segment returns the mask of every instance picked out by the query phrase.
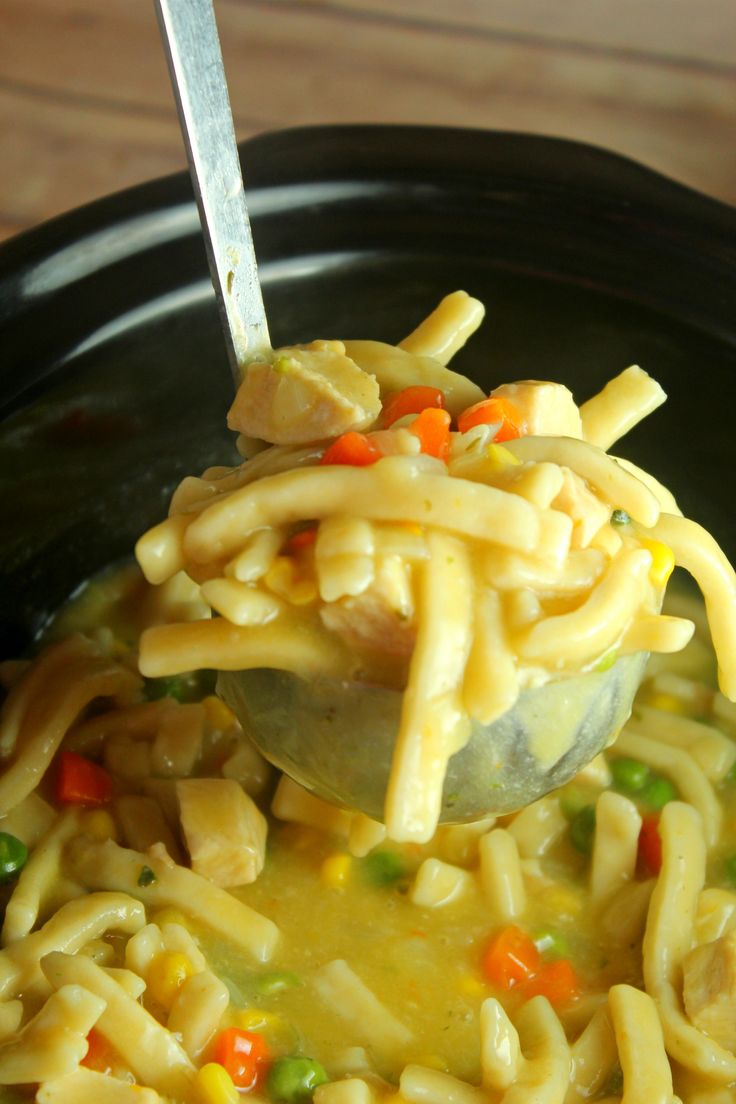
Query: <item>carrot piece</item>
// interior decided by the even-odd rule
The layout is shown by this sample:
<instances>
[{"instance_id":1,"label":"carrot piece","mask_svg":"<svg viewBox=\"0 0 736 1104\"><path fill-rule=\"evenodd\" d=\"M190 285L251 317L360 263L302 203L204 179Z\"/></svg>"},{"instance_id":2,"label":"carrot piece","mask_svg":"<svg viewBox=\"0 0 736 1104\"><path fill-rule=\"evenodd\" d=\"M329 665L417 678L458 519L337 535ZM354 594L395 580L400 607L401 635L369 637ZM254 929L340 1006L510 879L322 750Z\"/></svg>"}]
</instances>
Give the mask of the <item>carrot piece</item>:
<instances>
[{"instance_id":1,"label":"carrot piece","mask_svg":"<svg viewBox=\"0 0 736 1104\"><path fill-rule=\"evenodd\" d=\"M524 431L524 419L519 410L509 401L503 398L490 397L473 405L460 414L457 420L458 430L463 433L477 425L486 424L500 423L500 427L494 437L495 442L501 442L521 437Z\"/></svg>"},{"instance_id":2,"label":"carrot piece","mask_svg":"<svg viewBox=\"0 0 736 1104\"><path fill-rule=\"evenodd\" d=\"M440 389L423 385L417 385L408 387L391 395L384 405L382 412L382 423L384 427L388 428L397 420L407 415L420 413L427 408L445 409L445 395Z\"/></svg>"},{"instance_id":3,"label":"carrot piece","mask_svg":"<svg viewBox=\"0 0 736 1104\"><path fill-rule=\"evenodd\" d=\"M96 1071L108 1074L112 1071L111 1056L111 1049L105 1038L92 1027L87 1036L88 1051L79 1064Z\"/></svg>"},{"instance_id":4,"label":"carrot piece","mask_svg":"<svg viewBox=\"0 0 736 1104\"><path fill-rule=\"evenodd\" d=\"M215 1041L213 1057L216 1062L225 1068L237 1088L247 1091L253 1088L270 1059L269 1048L263 1036L256 1032L233 1027L221 1031Z\"/></svg>"},{"instance_id":5,"label":"carrot piece","mask_svg":"<svg viewBox=\"0 0 736 1104\"><path fill-rule=\"evenodd\" d=\"M541 962L539 951L531 938L515 925L509 925L496 933L489 943L483 955L482 966L486 979L497 989L508 990L532 977L539 970Z\"/></svg>"},{"instance_id":6,"label":"carrot piece","mask_svg":"<svg viewBox=\"0 0 736 1104\"><path fill-rule=\"evenodd\" d=\"M441 460L446 460L449 454L450 442L450 430L451 416L446 410L435 408L425 408L417 417L408 428L410 432L419 438L421 452L435 457Z\"/></svg>"},{"instance_id":7,"label":"carrot piece","mask_svg":"<svg viewBox=\"0 0 736 1104\"><path fill-rule=\"evenodd\" d=\"M286 555L293 555L298 554L304 551L315 543L317 534L317 526L314 526L301 530L289 537L284 546L283 551Z\"/></svg>"},{"instance_id":8,"label":"carrot piece","mask_svg":"<svg viewBox=\"0 0 736 1104\"><path fill-rule=\"evenodd\" d=\"M558 959L552 962L544 964L523 986L523 994L526 999L541 995L547 998L554 1008L560 1008L573 1002L580 994L580 987L576 973L569 959Z\"/></svg>"},{"instance_id":9,"label":"carrot piece","mask_svg":"<svg viewBox=\"0 0 736 1104\"><path fill-rule=\"evenodd\" d=\"M642 822L638 842L638 850L637 863L640 873L646 876L658 875L662 865L662 845L659 830L659 814L649 814L642 817Z\"/></svg>"},{"instance_id":10,"label":"carrot piece","mask_svg":"<svg viewBox=\"0 0 736 1104\"><path fill-rule=\"evenodd\" d=\"M368 466L378 461L383 455L379 447L370 437L355 431L348 431L336 439L326 450L321 458L320 463L324 465L335 465Z\"/></svg>"},{"instance_id":11,"label":"carrot piece","mask_svg":"<svg viewBox=\"0 0 736 1104\"><path fill-rule=\"evenodd\" d=\"M56 785L56 798L60 803L90 805L103 805L111 800L113 792L112 778L106 770L82 756L70 751L64 751L60 753Z\"/></svg>"}]
</instances>

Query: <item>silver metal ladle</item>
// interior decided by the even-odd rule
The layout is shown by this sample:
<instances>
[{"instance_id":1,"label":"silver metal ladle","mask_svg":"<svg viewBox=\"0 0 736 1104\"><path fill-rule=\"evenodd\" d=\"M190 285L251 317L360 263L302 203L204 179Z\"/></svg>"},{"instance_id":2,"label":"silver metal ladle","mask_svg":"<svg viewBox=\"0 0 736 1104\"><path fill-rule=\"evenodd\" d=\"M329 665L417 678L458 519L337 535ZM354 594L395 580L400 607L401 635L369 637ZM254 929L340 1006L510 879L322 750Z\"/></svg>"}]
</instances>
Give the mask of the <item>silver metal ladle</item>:
<instances>
[{"instance_id":1,"label":"silver metal ladle","mask_svg":"<svg viewBox=\"0 0 736 1104\"><path fill-rule=\"evenodd\" d=\"M211 0L155 0L204 234L209 263L236 387L249 360L270 349L269 339L214 13ZM525 690L511 709L489 727L474 723L469 743L450 759L444 787L441 822L459 821L516 810L566 782L612 740L628 716L648 656L640 654L620 658L610 669L557 679L537 689ZM306 679L285 671L260 669L219 674L218 693L235 710L246 732L264 756L318 796L381 819L402 700L400 691L329 679Z\"/></svg>"}]
</instances>

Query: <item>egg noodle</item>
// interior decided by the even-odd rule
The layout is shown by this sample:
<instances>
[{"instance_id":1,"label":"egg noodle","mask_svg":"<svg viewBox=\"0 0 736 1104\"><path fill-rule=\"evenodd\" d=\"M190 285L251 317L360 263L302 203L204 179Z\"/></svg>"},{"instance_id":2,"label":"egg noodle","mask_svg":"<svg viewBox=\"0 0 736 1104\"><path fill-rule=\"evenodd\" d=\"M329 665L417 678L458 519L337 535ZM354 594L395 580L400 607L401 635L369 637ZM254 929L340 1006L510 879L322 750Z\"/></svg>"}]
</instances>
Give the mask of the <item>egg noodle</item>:
<instances>
[{"instance_id":1,"label":"egg noodle","mask_svg":"<svg viewBox=\"0 0 736 1104\"><path fill-rule=\"evenodd\" d=\"M725 694L736 696L736 576L715 542L699 525L682 517L671 495L651 477L604 451L665 399L661 387L638 367L629 368L579 409L563 385L531 381L495 388L486 421L476 424L472 414L487 396L444 364L479 323L484 311L478 301L456 291L397 348L370 342L319 342L274 353L274 364L249 368L230 421L282 440L304 438L343 417L340 427L367 429L360 442L373 453L356 461L322 444L275 444L234 470L218 468L184 481L172 499L171 516L140 539L136 554L148 581L158 584L185 569L218 617L148 630L141 643L141 671L155 677L206 667L228 670L267 667L381 682L389 654L396 674L407 663L403 707L383 816L393 840L427 842L438 824L446 762L470 737L470 720L488 724L511 708L522 690L553 678L605 666L627 652L677 652L692 636L692 622L659 614L664 587L675 562L693 573L705 597ZM377 394L431 383L446 407L403 416L387 425ZM492 417L511 406L514 430Z\"/></svg>"},{"instance_id":2,"label":"egg noodle","mask_svg":"<svg viewBox=\"0 0 736 1104\"><path fill-rule=\"evenodd\" d=\"M736 740L733 573L718 548L653 479L602 451L662 400L661 391L643 372L630 368L578 411L566 391L538 384L498 390L524 418L523 435L498 443L499 422L448 433L446 459L428 454L421 410L384 427L369 410L356 447L379 451L365 467L320 462L330 444L275 443L233 471L216 470L180 486L169 519L142 539L137 553L153 586L128 566L90 584L58 618L37 658L0 664L7 695L0 713L0 874L4 913L0 942L0 1100L52 1104L235 1104L244 1095L271 1104L728 1104L736 1094ZM448 757L461 741L465 715L491 720L525 689L643 648L654 652L630 719L614 743L564 787L514 814L434 829L438 778L419 779L431 798L403 813L406 764L419 763L426 724L437 725ZM200 669L256 665L313 673L395 677L408 688L385 824L325 803L268 766ZM454 419L486 397L441 364L478 323L478 304L454 295L399 348L357 342L306 351L361 363L387 394L417 383L440 390ZM661 596L674 560L694 575L705 597L715 657L700 604L679 596L660 614ZM297 349L278 370L274 407L286 410L304 382ZM357 379L359 400L337 404L350 419L370 391ZM334 418L328 386L321 379L322 425Z\"/></svg>"}]
</instances>

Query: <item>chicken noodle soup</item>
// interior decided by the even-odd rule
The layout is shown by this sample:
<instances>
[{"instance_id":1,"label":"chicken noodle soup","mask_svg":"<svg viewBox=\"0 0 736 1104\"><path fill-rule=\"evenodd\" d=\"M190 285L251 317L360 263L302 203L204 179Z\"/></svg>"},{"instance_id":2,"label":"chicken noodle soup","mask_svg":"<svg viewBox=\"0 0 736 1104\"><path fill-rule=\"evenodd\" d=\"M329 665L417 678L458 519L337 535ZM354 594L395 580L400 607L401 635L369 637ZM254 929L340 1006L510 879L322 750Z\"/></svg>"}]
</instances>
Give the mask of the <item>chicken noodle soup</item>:
<instances>
[{"instance_id":1,"label":"chicken noodle soup","mask_svg":"<svg viewBox=\"0 0 736 1104\"><path fill-rule=\"evenodd\" d=\"M235 428L277 441L236 470L184 481L165 525L144 537L138 551L154 587L129 567L91 584L61 616L37 658L2 665L7 694L0 718L0 872L5 906L0 948L0 1098L52 1104L233 1104L245 1093L270 1104L568 1104L581 1100L651 1104L725 1104L736 1091L736 729L736 708L715 686L732 691L733 574L719 551L655 481L602 451L663 397L649 377L631 368L579 410L566 390L539 383L500 388L488 399L442 364L478 321L479 307L456 295L399 348L356 342L282 352L255 373L272 399L244 425L234 404ZM560 790L511 815L434 829L432 800L404 816L401 766L430 708L448 755L462 738L464 716L493 716L523 688L642 649L655 651L632 715L613 745ZM326 804L271 768L246 739L233 713L213 695L210 667L256 661L308 673L326 670L406 683L412 705L398 738L398 769L385 823ZM693 573L705 592L717 659L699 606L681 599L660 615L661 595L675 559ZM309 418L292 425L295 399L314 395L320 421L337 439L313 445ZM420 777L430 796L438 779Z\"/></svg>"},{"instance_id":2,"label":"chicken noodle soup","mask_svg":"<svg viewBox=\"0 0 736 1104\"><path fill-rule=\"evenodd\" d=\"M469 740L472 724L489 725L512 707L523 690L584 671L605 670L620 656L643 652L675 653L690 640L692 621L659 613L668 576L677 562L693 574L705 595L724 693L736 695L736 577L716 542L697 524L682 517L671 494L650 476L605 451L666 398L659 385L638 367L630 367L580 407L562 384L534 381L500 385L488 396L445 364L479 323L484 309L463 292L455 292L398 347L365 341L324 341L276 351L271 361L249 366L228 418L232 428L274 442L235 469L213 468L182 483L173 497L169 518L140 538L136 554L149 582L160 583L185 569L217 617L149 629L141 641L140 670L153 677L205 667L232 670L263 667L401 687L403 703L382 818L393 841L428 842L438 824L447 761ZM529 747L545 768L563 760L572 740L553 732Z\"/></svg>"},{"instance_id":3,"label":"chicken noodle soup","mask_svg":"<svg viewBox=\"0 0 736 1104\"><path fill-rule=\"evenodd\" d=\"M375 1104L469 1101L473 1104L571 1104L576 1100L712 1104L731 1100L736 1082L736 850L736 708L714 688L715 661L700 631L681 654L653 659L632 716L616 743L565 787L512 816L440 828L428 844L390 842L382 824L325 804L274 771L254 752L229 710L208 692L208 675L142 680L135 669L138 626L205 612L195 586L179 578L154 594L130 568L90 586L57 626L56 639L31 663L6 664L1 671L9 687L0 734L6 765L0 790L0 852L5 900L0 971L0 1099L66 1104L233 1103L244 1090L260 1101ZM682 604L671 613L701 622L699 609Z\"/></svg>"}]
</instances>

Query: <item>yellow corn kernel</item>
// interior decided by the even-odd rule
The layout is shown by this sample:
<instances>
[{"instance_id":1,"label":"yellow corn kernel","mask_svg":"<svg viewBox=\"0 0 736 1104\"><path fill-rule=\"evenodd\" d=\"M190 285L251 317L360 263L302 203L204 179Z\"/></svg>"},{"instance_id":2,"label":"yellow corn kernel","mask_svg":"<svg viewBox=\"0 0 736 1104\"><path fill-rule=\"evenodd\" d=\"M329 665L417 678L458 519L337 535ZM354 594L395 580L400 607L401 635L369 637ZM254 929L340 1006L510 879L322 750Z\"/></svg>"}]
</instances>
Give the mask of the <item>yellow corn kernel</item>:
<instances>
[{"instance_id":1,"label":"yellow corn kernel","mask_svg":"<svg viewBox=\"0 0 736 1104\"><path fill-rule=\"evenodd\" d=\"M295 1041L294 1027L280 1015L255 1008L230 1010L227 1019L227 1024L241 1029L260 1033L266 1040L272 1055L276 1057L293 1052Z\"/></svg>"},{"instance_id":2,"label":"yellow corn kernel","mask_svg":"<svg viewBox=\"0 0 736 1104\"><path fill-rule=\"evenodd\" d=\"M685 703L674 694L660 692L652 695L648 700L648 704L656 709L682 715L687 714L687 707Z\"/></svg>"},{"instance_id":3,"label":"yellow corn kernel","mask_svg":"<svg viewBox=\"0 0 736 1104\"><path fill-rule=\"evenodd\" d=\"M166 1009L170 1009L179 990L188 977L195 973L191 962L186 955L180 952L165 952L156 956L151 963L146 978L147 991L154 1000Z\"/></svg>"},{"instance_id":4,"label":"yellow corn kernel","mask_svg":"<svg viewBox=\"0 0 736 1104\"><path fill-rule=\"evenodd\" d=\"M111 814L106 809L95 809L85 813L82 822L82 831L101 841L109 839L118 841L118 832L116 824Z\"/></svg>"},{"instance_id":5,"label":"yellow corn kernel","mask_svg":"<svg viewBox=\"0 0 736 1104\"><path fill-rule=\"evenodd\" d=\"M652 563L649 573L650 580L655 586L664 587L673 571L675 564L674 555L671 548L660 541L645 538L640 540L641 546L652 554Z\"/></svg>"},{"instance_id":6,"label":"yellow corn kernel","mask_svg":"<svg viewBox=\"0 0 736 1104\"><path fill-rule=\"evenodd\" d=\"M492 443L486 447L486 458L497 470L510 465L519 465L521 462L512 452L500 444Z\"/></svg>"},{"instance_id":7,"label":"yellow corn kernel","mask_svg":"<svg viewBox=\"0 0 736 1104\"><path fill-rule=\"evenodd\" d=\"M315 582L310 579L298 578L296 567L292 558L287 556L277 556L264 578L266 586L274 593L294 605L301 606L310 604L317 599L317 588Z\"/></svg>"},{"instance_id":8,"label":"yellow corn kernel","mask_svg":"<svg viewBox=\"0 0 736 1104\"><path fill-rule=\"evenodd\" d=\"M236 1009L232 1010L232 1019L233 1025L243 1030L250 1031L256 1031L261 1030L267 1026L270 1020L278 1018L274 1014L259 1008L253 1007L254 1008Z\"/></svg>"},{"instance_id":9,"label":"yellow corn kernel","mask_svg":"<svg viewBox=\"0 0 736 1104\"><path fill-rule=\"evenodd\" d=\"M208 695L203 701L207 723L210 729L224 732L234 724L235 720L235 716L233 712L220 698L215 695Z\"/></svg>"},{"instance_id":10,"label":"yellow corn kernel","mask_svg":"<svg viewBox=\"0 0 736 1104\"><path fill-rule=\"evenodd\" d=\"M188 929L188 922L186 917L183 912L173 907L165 907L152 914L149 921L160 927L165 924L172 923L176 923Z\"/></svg>"},{"instance_id":11,"label":"yellow corn kernel","mask_svg":"<svg viewBox=\"0 0 736 1104\"><path fill-rule=\"evenodd\" d=\"M472 997L487 995L487 986L476 976L472 974L466 974L459 980L458 987L459 991L465 996Z\"/></svg>"},{"instance_id":12,"label":"yellow corn kernel","mask_svg":"<svg viewBox=\"0 0 736 1104\"><path fill-rule=\"evenodd\" d=\"M350 874L352 859L350 855L336 852L323 861L320 872L322 882L331 888L337 889L342 888L346 885Z\"/></svg>"},{"instance_id":13,"label":"yellow corn kernel","mask_svg":"<svg viewBox=\"0 0 736 1104\"><path fill-rule=\"evenodd\" d=\"M226 1069L218 1063L210 1062L201 1067L195 1074L194 1087L197 1099L200 1104L239 1104L241 1097Z\"/></svg>"}]
</instances>

